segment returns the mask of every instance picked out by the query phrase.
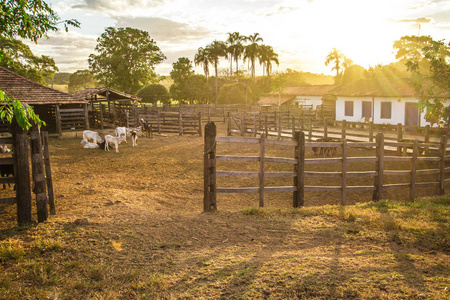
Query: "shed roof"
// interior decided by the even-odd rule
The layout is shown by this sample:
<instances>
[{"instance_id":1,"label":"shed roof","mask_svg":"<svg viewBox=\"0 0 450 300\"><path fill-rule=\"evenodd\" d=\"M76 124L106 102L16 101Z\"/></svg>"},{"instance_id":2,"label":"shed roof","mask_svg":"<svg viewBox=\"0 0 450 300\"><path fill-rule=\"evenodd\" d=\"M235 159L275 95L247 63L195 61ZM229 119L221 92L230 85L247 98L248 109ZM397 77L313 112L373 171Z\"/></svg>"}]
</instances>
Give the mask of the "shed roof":
<instances>
[{"instance_id":1,"label":"shed roof","mask_svg":"<svg viewBox=\"0 0 450 300\"><path fill-rule=\"evenodd\" d=\"M0 66L0 89L5 92L5 94L29 105L56 104L71 104L86 103L87 101L74 98L72 95L51 88L32 81Z\"/></svg>"},{"instance_id":2,"label":"shed roof","mask_svg":"<svg viewBox=\"0 0 450 300\"><path fill-rule=\"evenodd\" d=\"M395 79L379 78L377 79L365 79L357 80L348 84L337 87L328 92L327 98L331 95L336 96L361 97L415 97L415 92L410 79Z\"/></svg>"},{"instance_id":3,"label":"shed roof","mask_svg":"<svg viewBox=\"0 0 450 300\"><path fill-rule=\"evenodd\" d=\"M82 90L80 90L72 94L74 97L79 99L94 100L96 99L96 96L101 96L106 98L107 93L109 93L108 98L111 100L124 100L139 101L143 98L138 97L134 95L125 93L117 90L112 89L108 87L95 87L93 88L86 88Z\"/></svg>"}]
</instances>

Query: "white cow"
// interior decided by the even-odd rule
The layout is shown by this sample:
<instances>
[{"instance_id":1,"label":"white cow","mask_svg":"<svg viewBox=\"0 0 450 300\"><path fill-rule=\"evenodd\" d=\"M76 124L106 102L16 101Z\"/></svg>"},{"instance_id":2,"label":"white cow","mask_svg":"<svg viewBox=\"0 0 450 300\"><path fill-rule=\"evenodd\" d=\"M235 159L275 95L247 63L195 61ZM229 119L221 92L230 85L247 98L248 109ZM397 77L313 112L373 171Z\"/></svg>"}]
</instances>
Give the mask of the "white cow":
<instances>
[{"instance_id":1,"label":"white cow","mask_svg":"<svg viewBox=\"0 0 450 300\"><path fill-rule=\"evenodd\" d=\"M118 137L123 135L124 136L124 140L127 144L126 138L127 134L128 134L132 131L131 130L125 127L116 127L115 132L115 136Z\"/></svg>"},{"instance_id":2,"label":"white cow","mask_svg":"<svg viewBox=\"0 0 450 300\"><path fill-rule=\"evenodd\" d=\"M115 137L111 135L105 135L105 151L108 150L109 152L109 145L110 143L115 145L116 154L117 153L119 152L118 147L118 146L124 139L124 137L122 136Z\"/></svg>"},{"instance_id":3,"label":"white cow","mask_svg":"<svg viewBox=\"0 0 450 300\"><path fill-rule=\"evenodd\" d=\"M83 140L87 142L90 140L88 139L92 139L94 143L99 143L103 142L103 140L98 133L93 131L88 130L84 130L86 131L83 131Z\"/></svg>"}]
</instances>

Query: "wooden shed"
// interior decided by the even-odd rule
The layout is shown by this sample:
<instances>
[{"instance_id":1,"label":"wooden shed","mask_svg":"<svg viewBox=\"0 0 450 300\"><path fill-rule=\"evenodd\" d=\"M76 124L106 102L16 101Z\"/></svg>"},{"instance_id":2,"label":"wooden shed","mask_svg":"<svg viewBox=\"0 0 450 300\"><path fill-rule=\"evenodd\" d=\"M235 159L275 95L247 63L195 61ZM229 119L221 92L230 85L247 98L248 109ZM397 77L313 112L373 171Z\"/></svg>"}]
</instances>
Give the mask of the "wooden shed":
<instances>
[{"instance_id":1,"label":"wooden shed","mask_svg":"<svg viewBox=\"0 0 450 300\"><path fill-rule=\"evenodd\" d=\"M63 130L72 130L73 128L77 130L88 129L89 125L87 115L87 106L89 101L75 98L71 95L34 82L0 66L0 88L5 94L33 107L35 112L47 125L43 129L51 133L57 133L61 134Z\"/></svg>"},{"instance_id":2,"label":"wooden shed","mask_svg":"<svg viewBox=\"0 0 450 300\"><path fill-rule=\"evenodd\" d=\"M86 88L71 94L77 99L87 101L89 102L89 112L90 126L98 128L108 127L123 126L126 124L126 115L131 111L134 104L142 99L141 98L131 94L126 93L106 87L97 87L93 88Z\"/></svg>"}]
</instances>

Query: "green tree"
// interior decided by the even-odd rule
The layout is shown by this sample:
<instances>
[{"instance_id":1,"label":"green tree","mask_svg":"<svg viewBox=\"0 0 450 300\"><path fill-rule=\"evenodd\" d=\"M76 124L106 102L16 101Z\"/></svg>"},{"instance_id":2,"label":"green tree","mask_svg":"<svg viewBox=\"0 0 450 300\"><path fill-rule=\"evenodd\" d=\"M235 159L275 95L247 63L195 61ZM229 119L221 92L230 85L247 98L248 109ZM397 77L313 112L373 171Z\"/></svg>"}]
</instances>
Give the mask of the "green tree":
<instances>
[{"instance_id":1,"label":"green tree","mask_svg":"<svg viewBox=\"0 0 450 300\"><path fill-rule=\"evenodd\" d=\"M329 64L333 64L333 66L332 70L336 70L336 79L337 77L338 79L341 74L341 70L343 67L343 63L345 59L345 57L340 51L335 48L333 48L329 54L327 56L325 61L325 65L328 66Z\"/></svg>"},{"instance_id":2,"label":"green tree","mask_svg":"<svg viewBox=\"0 0 450 300\"><path fill-rule=\"evenodd\" d=\"M265 71L267 75L267 85L270 86L270 73L272 70L272 62L274 62L278 65L279 65L278 54L274 52L273 48L271 46L265 45L261 45L260 50L259 62L263 65L263 72L265 69Z\"/></svg>"},{"instance_id":3,"label":"green tree","mask_svg":"<svg viewBox=\"0 0 450 300\"><path fill-rule=\"evenodd\" d=\"M368 78L368 71L363 67L359 65L352 65L348 67L346 67L342 77L342 84L347 84L353 81L359 80L360 79L364 79Z\"/></svg>"},{"instance_id":4,"label":"green tree","mask_svg":"<svg viewBox=\"0 0 450 300\"><path fill-rule=\"evenodd\" d=\"M162 85L157 83L153 83L155 84L151 84L144 87L138 91L137 96L142 98L142 102L147 103L158 103L158 101L162 103L169 103L170 101L170 97L169 93L166 88Z\"/></svg>"},{"instance_id":5,"label":"green tree","mask_svg":"<svg viewBox=\"0 0 450 300\"><path fill-rule=\"evenodd\" d=\"M196 53L194 58L194 62L196 66L201 65L203 65L203 69L206 79L207 80L208 80L209 72L209 67L208 50L209 49L205 48L200 47L199 49L198 47L198 52Z\"/></svg>"},{"instance_id":6,"label":"green tree","mask_svg":"<svg viewBox=\"0 0 450 300\"><path fill-rule=\"evenodd\" d=\"M177 100L183 103L188 103L192 104L196 103L203 104L210 103L214 98L212 90L210 86L207 82L206 77L202 75L191 75L182 82L173 84L170 89L170 92L174 100Z\"/></svg>"},{"instance_id":7,"label":"green tree","mask_svg":"<svg viewBox=\"0 0 450 300\"><path fill-rule=\"evenodd\" d=\"M176 62L172 64L173 69L170 73L171 78L174 80L174 83L178 83L189 77L194 74L192 63L188 58L184 57L180 57Z\"/></svg>"},{"instance_id":8,"label":"green tree","mask_svg":"<svg viewBox=\"0 0 450 300\"><path fill-rule=\"evenodd\" d=\"M118 28L108 27L97 41L97 45L95 50L99 55L91 54L88 60L90 69L102 85L108 86L130 93L136 93L143 85L156 79L156 75L154 71L155 65L159 64L166 58L154 40L150 38L148 32L128 27L126 28Z\"/></svg>"},{"instance_id":9,"label":"green tree","mask_svg":"<svg viewBox=\"0 0 450 300\"><path fill-rule=\"evenodd\" d=\"M263 42L263 40L259 35L259 33L254 33L254 34L247 37L247 41L251 43L245 47L244 52L244 60L248 60L250 64L251 76L253 80L254 82L256 77L255 68L255 62L258 57L260 53L260 47L261 49L259 42Z\"/></svg>"},{"instance_id":10,"label":"green tree","mask_svg":"<svg viewBox=\"0 0 450 300\"><path fill-rule=\"evenodd\" d=\"M0 20L0 35L11 39L18 37L31 40L37 42L38 38L47 37L47 31L58 31L58 25L62 24L67 32L68 30L68 26L80 27L80 23L74 19L62 21L46 2L38 0L28 1L21 0L19 1L2 1L0 5L1 9Z\"/></svg>"},{"instance_id":11,"label":"green tree","mask_svg":"<svg viewBox=\"0 0 450 300\"><path fill-rule=\"evenodd\" d=\"M450 44L445 44L444 41L435 41L430 37L411 37L407 36L398 41L394 42L394 48L397 49L397 57L401 60L405 62L408 69L412 74L413 84L419 98L419 105L421 110L425 112L425 119L432 124L443 122L446 126L450 126L450 106L448 105L450 96Z\"/></svg>"},{"instance_id":12,"label":"green tree","mask_svg":"<svg viewBox=\"0 0 450 300\"><path fill-rule=\"evenodd\" d=\"M237 81L238 79L239 81L239 68L238 66L239 60L244 52L244 47L243 43L247 38L246 36L242 36L239 32L235 32L231 33L228 33L228 38L226 42L227 44L227 52L230 56L230 77L232 74L232 63L233 59L235 60Z\"/></svg>"},{"instance_id":13,"label":"green tree","mask_svg":"<svg viewBox=\"0 0 450 300\"><path fill-rule=\"evenodd\" d=\"M60 20L56 13L43 1L37 0L31 1L2 1L1 5L0 24L0 36L8 38L14 38L19 37L25 39L29 39L36 42L39 37L46 37L47 31L57 31ZM11 123L14 118L20 126L27 129L31 127L30 118L40 126L45 123L38 118L31 107L21 104L20 101L10 98L0 91L0 103L5 103L0 108L0 119L5 119ZM75 20L61 21L67 32L68 24L79 28L79 22ZM0 53L0 60L4 58Z\"/></svg>"},{"instance_id":14,"label":"green tree","mask_svg":"<svg viewBox=\"0 0 450 300\"><path fill-rule=\"evenodd\" d=\"M69 93L73 93L79 90L86 88L94 87L98 84L94 77L92 73L88 70L78 70L69 76L68 91Z\"/></svg>"},{"instance_id":15,"label":"green tree","mask_svg":"<svg viewBox=\"0 0 450 300\"><path fill-rule=\"evenodd\" d=\"M215 72L215 103L217 106L218 96L218 66L220 58L221 57L226 57L227 53L227 48L224 42L218 41L216 40L207 46L208 52L208 56L210 63L214 64Z\"/></svg>"},{"instance_id":16,"label":"green tree","mask_svg":"<svg viewBox=\"0 0 450 300\"><path fill-rule=\"evenodd\" d=\"M14 72L35 82L42 84L46 84L45 79L51 80L58 69L53 59L47 56L43 55L40 57L35 56L30 49L28 45L24 44L22 41L3 37L0 36L0 66L1 66Z\"/></svg>"},{"instance_id":17,"label":"green tree","mask_svg":"<svg viewBox=\"0 0 450 300\"><path fill-rule=\"evenodd\" d=\"M253 93L251 87L242 82L234 82L236 83L226 84L220 88L220 92L218 98L218 103L223 104L251 104L255 103Z\"/></svg>"}]
</instances>

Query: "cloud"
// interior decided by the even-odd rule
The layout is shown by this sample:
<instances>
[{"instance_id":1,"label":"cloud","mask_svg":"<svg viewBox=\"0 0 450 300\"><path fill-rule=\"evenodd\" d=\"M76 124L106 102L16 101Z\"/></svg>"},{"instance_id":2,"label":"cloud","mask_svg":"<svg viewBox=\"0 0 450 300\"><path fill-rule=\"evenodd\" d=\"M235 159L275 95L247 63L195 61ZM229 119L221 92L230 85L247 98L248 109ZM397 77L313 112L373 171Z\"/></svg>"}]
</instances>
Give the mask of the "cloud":
<instances>
[{"instance_id":1,"label":"cloud","mask_svg":"<svg viewBox=\"0 0 450 300\"><path fill-rule=\"evenodd\" d=\"M431 23L433 20L431 18L423 17L419 17L421 18L409 19L404 19L398 20L395 22L404 23L409 23L422 24Z\"/></svg>"},{"instance_id":2,"label":"cloud","mask_svg":"<svg viewBox=\"0 0 450 300\"><path fill-rule=\"evenodd\" d=\"M266 13L265 16L271 17L270 16L286 14L294 11L298 10L298 7L289 7L281 6L277 8L275 9L277 10L270 12Z\"/></svg>"},{"instance_id":3,"label":"cloud","mask_svg":"<svg viewBox=\"0 0 450 300\"><path fill-rule=\"evenodd\" d=\"M210 39L211 32L205 28L201 27L194 27L188 24L157 17L115 17L117 22L116 27L131 27L143 30L149 32L150 36L158 42L176 42L183 41L183 43L188 43L191 41L199 40L207 38Z\"/></svg>"},{"instance_id":4,"label":"cloud","mask_svg":"<svg viewBox=\"0 0 450 300\"><path fill-rule=\"evenodd\" d=\"M80 4L72 6L72 8L81 9L87 9L95 11L125 11L129 9L143 9L152 8L156 6L159 6L171 0L82 0Z\"/></svg>"}]
</instances>

